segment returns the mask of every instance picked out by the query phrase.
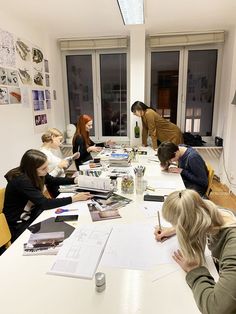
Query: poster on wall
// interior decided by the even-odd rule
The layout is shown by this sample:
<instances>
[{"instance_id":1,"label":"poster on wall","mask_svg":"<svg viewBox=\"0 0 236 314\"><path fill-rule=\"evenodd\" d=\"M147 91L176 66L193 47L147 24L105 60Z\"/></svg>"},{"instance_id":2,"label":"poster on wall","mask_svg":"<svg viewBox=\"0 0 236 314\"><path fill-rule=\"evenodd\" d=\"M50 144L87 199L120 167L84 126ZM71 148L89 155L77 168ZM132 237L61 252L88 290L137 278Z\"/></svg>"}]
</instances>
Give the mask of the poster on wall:
<instances>
[{"instance_id":1,"label":"poster on wall","mask_svg":"<svg viewBox=\"0 0 236 314\"><path fill-rule=\"evenodd\" d=\"M21 103L21 92L20 88L16 87L9 87L9 93L10 103L13 104Z\"/></svg>"},{"instance_id":2,"label":"poster on wall","mask_svg":"<svg viewBox=\"0 0 236 314\"><path fill-rule=\"evenodd\" d=\"M9 99L8 88L6 87L0 86L0 105L5 105L9 104Z\"/></svg>"},{"instance_id":3,"label":"poster on wall","mask_svg":"<svg viewBox=\"0 0 236 314\"><path fill-rule=\"evenodd\" d=\"M31 101L30 103L29 91L28 87L24 86L22 86L21 89L21 102L24 107L30 107Z\"/></svg>"},{"instance_id":4,"label":"poster on wall","mask_svg":"<svg viewBox=\"0 0 236 314\"><path fill-rule=\"evenodd\" d=\"M32 49L32 53L33 71L33 80L35 85L42 86L44 85L44 80L43 69L44 65L43 58L43 54L41 50L33 47Z\"/></svg>"},{"instance_id":5,"label":"poster on wall","mask_svg":"<svg viewBox=\"0 0 236 314\"><path fill-rule=\"evenodd\" d=\"M14 39L13 34L10 33L1 29L0 30L0 65L7 67L15 67L16 63L15 52Z\"/></svg>"},{"instance_id":6,"label":"poster on wall","mask_svg":"<svg viewBox=\"0 0 236 314\"><path fill-rule=\"evenodd\" d=\"M45 108L44 99L45 101L44 95L44 91L42 90L32 90L33 106L33 110L36 111L41 111L45 109Z\"/></svg>"},{"instance_id":7,"label":"poster on wall","mask_svg":"<svg viewBox=\"0 0 236 314\"><path fill-rule=\"evenodd\" d=\"M17 68L19 72L19 77L21 84L26 85L31 85L32 83L32 65L31 58L32 60L31 54L32 56L31 49L31 45L27 41L20 38L17 38L15 45L16 49L16 62Z\"/></svg>"}]
</instances>

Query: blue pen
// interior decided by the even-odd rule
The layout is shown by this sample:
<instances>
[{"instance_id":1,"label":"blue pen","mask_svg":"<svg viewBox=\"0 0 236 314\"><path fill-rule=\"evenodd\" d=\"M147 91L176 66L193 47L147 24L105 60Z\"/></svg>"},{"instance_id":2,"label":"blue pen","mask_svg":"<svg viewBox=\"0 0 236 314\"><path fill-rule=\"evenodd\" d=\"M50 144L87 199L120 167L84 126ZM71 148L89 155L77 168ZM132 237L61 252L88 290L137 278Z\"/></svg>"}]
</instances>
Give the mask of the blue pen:
<instances>
[{"instance_id":1,"label":"blue pen","mask_svg":"<svg viewBox=\"0 0 236 314\"><path fill-rule=\"evenodd\" d=\"M69 209L57 208L55 212L56 214L60 214L66 212L79 210L77 209Z\"/></svg>"}]
</instances>

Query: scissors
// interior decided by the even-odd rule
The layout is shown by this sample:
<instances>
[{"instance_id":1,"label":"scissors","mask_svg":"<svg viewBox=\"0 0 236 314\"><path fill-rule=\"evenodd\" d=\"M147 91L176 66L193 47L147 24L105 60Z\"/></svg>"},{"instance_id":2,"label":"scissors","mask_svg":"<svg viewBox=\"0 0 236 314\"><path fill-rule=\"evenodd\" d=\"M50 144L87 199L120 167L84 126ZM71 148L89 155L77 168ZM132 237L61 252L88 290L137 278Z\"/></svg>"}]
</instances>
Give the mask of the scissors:
<instances>
[{"instance_id":1,"label":"scissors","mask_svg":"<svg viewBox=\"0 0 236 314\"><path fill-rule=\"evenodd\" d=\"M66 212L72 211L76 211L79 209L69 209L57 208L55 211L56 214L60 214Z\"/></svg>"}]
</instances>

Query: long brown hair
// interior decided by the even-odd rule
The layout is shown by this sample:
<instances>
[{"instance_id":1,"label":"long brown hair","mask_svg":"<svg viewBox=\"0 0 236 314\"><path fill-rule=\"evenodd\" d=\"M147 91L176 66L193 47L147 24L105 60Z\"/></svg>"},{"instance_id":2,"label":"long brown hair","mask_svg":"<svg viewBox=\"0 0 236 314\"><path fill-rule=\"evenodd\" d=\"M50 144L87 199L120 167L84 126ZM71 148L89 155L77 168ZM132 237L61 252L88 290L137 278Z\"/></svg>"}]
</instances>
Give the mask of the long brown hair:
<instances>
[{"instance_id":1,"label":"long brown hair","mask_svg":"<svg viewBox=\"0 0 236 314\"><path fill-rule=\"evenodd\" d=\"M91 142L89 137L89 133L90 132L86 131L86 124L93 119L88 115L83 114L85 115L80 115L77 122L76 129L73 139L73 145L75 141L77 136L82 136L82 137L84 140L85 144L87 147L89 146Z\"/></svg>"},{"instance_id":2,"label":"long brown hair","mask_svg":"<svg viewBox=\"0 0 236 314\"><path fill-rule=\"evenodd\" d=\"M9 181L10 181L16 177L21 175L24 174L28 177L34 186L40 190L43 191L44 183L44 177L39 177L37 173L37 169L43 165L47 160L47 159L46 155L42 152L38 150L33 149L29 149L31 150L26 151L23 156L20 163L20 166L10 170L5 176L8 182Z\"/></svg>"}]
</instances>

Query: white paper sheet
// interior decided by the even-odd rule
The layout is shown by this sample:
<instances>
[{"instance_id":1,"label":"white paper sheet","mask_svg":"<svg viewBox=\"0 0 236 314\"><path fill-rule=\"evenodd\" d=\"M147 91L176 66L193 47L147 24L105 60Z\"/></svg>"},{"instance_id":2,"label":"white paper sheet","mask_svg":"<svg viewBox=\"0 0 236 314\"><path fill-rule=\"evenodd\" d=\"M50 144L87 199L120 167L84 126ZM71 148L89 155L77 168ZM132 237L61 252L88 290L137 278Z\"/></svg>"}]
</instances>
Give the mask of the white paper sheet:
<instances>
[{"instance_id":1,"label":"white paper sheet","mask_svg":"<svg viewBox=\"0 0 236 314\"><path fill-rule=\"evenodd\" d=\"M154 225L149 223L135 223L133 224L117 225L113 226L113 231L110 237L101 261L101 265L109 267L126 268L131 269L148 270L159 264L169 263L173 263L172 255L174 250L178 249L177 237L173 237L162 243L156 241L154 237Z\"/></svg>"},{"instance_id":2,"label":"white paper sheet","mask_svg":"<svg viewBox=\"0 0 236 314\"><path fill-rule=\"evenodd\" d=\"M164 202L156 202L146 201L142 201L139 206L140 210L144 212L145 216L150 217L157 217L157 211L161 211L163 203Z\"/></svg>"},{"instance_id":3,"label":"white paper sheet","mask_svg":"<svg viewBox=\"0 0 236 314\"><path fill-rule=\"evenodd\" d=\"M171 181L167 180L169 181L149 179L147 180L148 182L148 186L149 186L155 189L167 189L174 190L178 189L179 186L178 185L174 180L172 181Z\"/></svg>"},{"instance_id":4,"label":"white paper sheet","mask_svg":"<svg viewBox=\"0 0 236 314\"><path fill-rule=\"evenodd\" d=\"M95 272L99 263L106 244L112 229L112 228L108 226L89 225L77 228L68 239L64 241L63 245L58 254L48 273L50 274L74 277L89 279L93 279L92 278Z\"/></svg>"}]
</instances>

